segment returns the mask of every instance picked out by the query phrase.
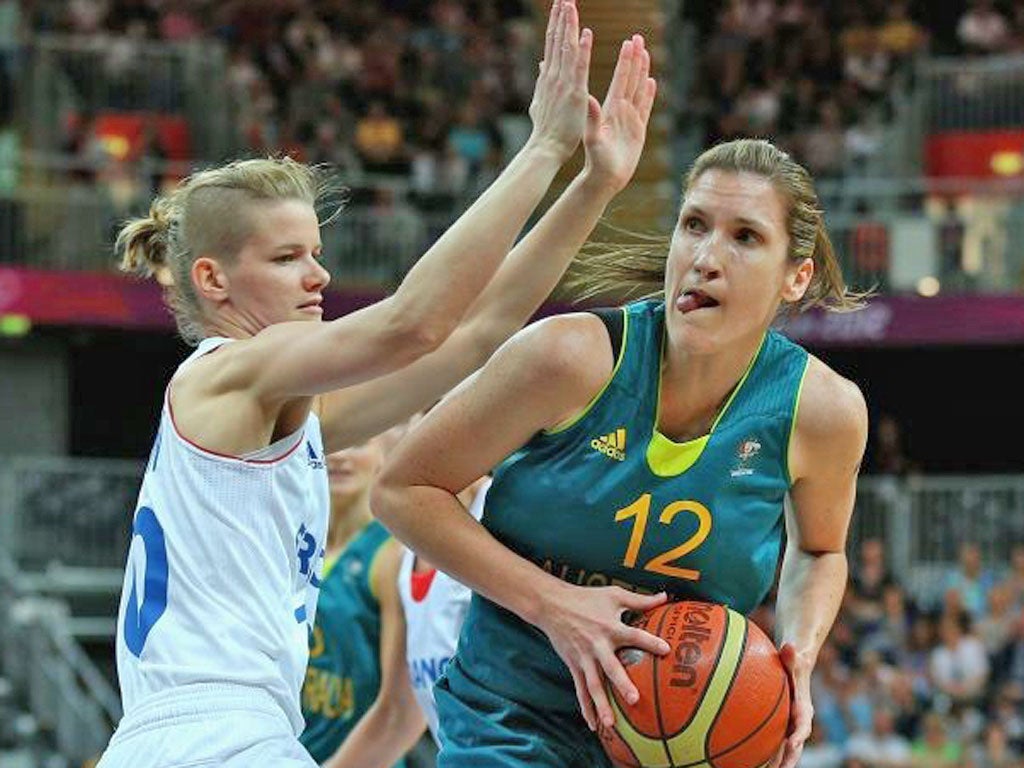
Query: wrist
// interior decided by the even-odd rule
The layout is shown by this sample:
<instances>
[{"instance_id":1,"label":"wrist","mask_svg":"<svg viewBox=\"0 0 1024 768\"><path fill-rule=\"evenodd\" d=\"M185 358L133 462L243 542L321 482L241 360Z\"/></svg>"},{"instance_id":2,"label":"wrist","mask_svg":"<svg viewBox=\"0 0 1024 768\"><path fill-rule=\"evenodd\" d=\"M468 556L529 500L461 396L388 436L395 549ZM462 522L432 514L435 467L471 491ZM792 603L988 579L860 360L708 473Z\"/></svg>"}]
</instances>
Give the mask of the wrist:
<instances>
[{"instance_id":1,"label":"wrist","mask_svg":"<svg viewBox=\"0 0 1024 768\"><path fill-rule=\"evenodd\" d=\"M531 579L528 585L520 593L522 598L519 605L512 608L523 620L535 626L542 627L544 620L557 612L560 597L568 585L559 579L545 572L541 572L536 579Z\"/></svg>"},{"instance_id":2,"label":"wrist","mask_svg":"<svg viewBox=\"0 0 1024 768\"><path fill-rule=\"evenodd\" d=\"M573 150L569 150L561 143L532 133L521 150L520 154L534 162L552 165L556 171L569 159Z\"/></svg>"},{"instance_id":3,"label":"wrist","mask_svg":"<svg viewBox=\"0 0 1024 768\"><path fill-rule=\"evenodd\" d=\"M597 171L587 164L573 182L584 194L601 199L607 204L627 185L619 178Z\"/></svg>"}]
</instances>

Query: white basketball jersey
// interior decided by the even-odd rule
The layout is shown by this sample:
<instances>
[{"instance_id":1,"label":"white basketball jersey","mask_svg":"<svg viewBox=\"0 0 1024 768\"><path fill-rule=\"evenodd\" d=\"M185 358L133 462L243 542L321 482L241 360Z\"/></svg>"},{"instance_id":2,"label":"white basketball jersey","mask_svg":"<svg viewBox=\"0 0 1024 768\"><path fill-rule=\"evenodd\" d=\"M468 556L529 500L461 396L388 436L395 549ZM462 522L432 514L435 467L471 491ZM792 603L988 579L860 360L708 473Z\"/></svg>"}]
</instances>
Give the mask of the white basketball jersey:
<instances>
[{"instance_id":1,"label":"white basketball jersey","mask_svg":"<svg viewBox=\"0 0 1024 768\"><path fill-rule=\"evenodd\" d=\"M193 684L221 684L257 687L269 693L287 716L297 736L304 726L298 699L307 663L309 630L314 620L329 510L328 487L319 422L312 413L302 429L261 450L240 458L217 454L193 444L177 432L169 399L166 394L159 429L139 493L118 618L117 665L125 714ZM230 340L206 339L178 370Z\"/></svg>"},{"instance_id":2,"label":"white basketball jersey","mask_svg":"<svg viewBox=\"0 0 1024 768\"><path fill-rule=\"evenodd\" d=\"M410 678L417 701L424 713L433 738L438 743L438 717L432 688L455 652L462 625L470 603L471 590L441 571L434 572L425 593L414 594L412 583L416 554L406 548L399 572L399 592L406 621L406 652ZM489 480L480 487L468 511L479 521L483 513L486 491L490 484Z\"/></svg>"}]
</instances>

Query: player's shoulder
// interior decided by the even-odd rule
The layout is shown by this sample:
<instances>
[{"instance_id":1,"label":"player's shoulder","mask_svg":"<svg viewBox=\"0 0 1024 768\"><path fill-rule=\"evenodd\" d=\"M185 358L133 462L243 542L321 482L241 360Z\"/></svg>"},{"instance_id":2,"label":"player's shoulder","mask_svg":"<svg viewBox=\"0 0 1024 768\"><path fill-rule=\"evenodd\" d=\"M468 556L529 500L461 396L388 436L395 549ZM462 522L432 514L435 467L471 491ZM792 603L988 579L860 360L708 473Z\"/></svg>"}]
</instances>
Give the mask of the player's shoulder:
<instances>
[{"instance_id":1,"label":"player's shoulder","mask_svg":"<svg viewBox=\"0 0 1024 768\"><path fill-rule=\"evenodd\" d=\"M570 380L585 385L595 381L603 384L614 366L612 345L607 328L601 318L591 312L577 312L548 317L523 329L506 345L508 354L518 363L528 366L533 375L550 380Z\"/></svg>"},{"instance_id":2,"label":"player's shoulder","mask_svg":"<svg viewBox=\"0 0 1024 768\"><path fill-rule=\"evenodd\" d=\"M802 446L813 451L862 451L866 438L868 418L865 398L857 384L841 375L811 354L800 397L795 428L795 437Z\"/></svg>"}]
</instances>

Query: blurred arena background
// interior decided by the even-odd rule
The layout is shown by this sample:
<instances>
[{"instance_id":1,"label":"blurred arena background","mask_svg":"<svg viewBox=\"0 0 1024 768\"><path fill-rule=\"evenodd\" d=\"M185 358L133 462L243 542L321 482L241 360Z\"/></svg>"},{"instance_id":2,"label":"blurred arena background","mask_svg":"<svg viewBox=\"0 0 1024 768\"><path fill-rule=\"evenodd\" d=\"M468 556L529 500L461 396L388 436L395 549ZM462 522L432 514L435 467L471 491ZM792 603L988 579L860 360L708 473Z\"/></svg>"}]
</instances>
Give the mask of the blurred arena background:
<instances>
[{"instance_id":1,"label":"blurred arena background","mask_svg":"<svg viewBox=\"0 0 1024 768\"><path fill-rule=\"evenodd\" d=\"M334 165L349 189L346 211L324 234L326 261L334 276L327 316L338 316L386 292L523 141L544 13L539 0L0 0L0 768L86 766L105 744L120 713L113 663L115 612L138 481L165 381L184 353L156 288L116 275L110 245L118 221L143 209L154 192L197 167L237 156L277 153ZM613 224L637 232L669 231L684 169L705 143L742 135L771 136L813 171L851 284L879 291L868 309L849 315L809 314L787 322L786 331L863 387L873 427L849 548L852 578L847 601L815 675L816 730L801 765L815 767L1003 768L1024 765L1024 124L1024 2L981 0L580 0L581 18L597 35L592 91L602 96L618 41L630 30L646 33L660 84L657 115L638 177L609 217ZM770 628L769 605L757 617Z\"/></svg>"}]
</instances>

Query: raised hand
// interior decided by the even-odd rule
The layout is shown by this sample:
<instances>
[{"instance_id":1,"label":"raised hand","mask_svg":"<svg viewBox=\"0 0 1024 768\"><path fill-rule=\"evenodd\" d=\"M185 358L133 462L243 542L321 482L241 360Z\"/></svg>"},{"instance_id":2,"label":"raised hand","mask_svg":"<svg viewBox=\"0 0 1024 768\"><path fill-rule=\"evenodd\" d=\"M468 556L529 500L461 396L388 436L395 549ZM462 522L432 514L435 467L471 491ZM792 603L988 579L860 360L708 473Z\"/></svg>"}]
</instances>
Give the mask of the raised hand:
<instances>
[{"instance_id":1,"label":"raised hand","mask_svg":"<svg viewBox=\"0 0 1024 768\"><path fill-rule=\"evenodd\" d=\"M585 134L586 162L585 171L607 183L617 191L625 187L634 173L643 149L648 124L657 88L655 79L650 76L650 55L640 34L623 42L610 85L603 104L599 104L593 96L589 96Z\"/></svg>"},{"instance_id":2,"label":"raised hand","mask_svg":"<svg viewBox=\"0 0 1024 768\"><path fill-rule=\"evenodd\" d=\"M582 138L587 119L588 79L593 37L591 30L585 29L580 33L578 12L574 0L554 0L549 17L545 38L545 50L529 112L534 127L529 141L550 147L563 161L570 157Z\"/></svg>"},{"instance_id":3,"label":"raised hand","mask_svg":"<svg viewBox=\"0 0 1024 768\"><path fill-rule=\"evenodd\" d=\"M623 622L622 615L628 611L646 611L664 603L667 599L666 594L642 595L617 587L599 587L587 588L566 584L539 626L570 670L581 711L590 729L596 731L599 725L613 726L614 716L604 686L605 677L627 702L636 703L639 694L615 652L621 647L633 647L658 655L666 655L671 649L665 640Z\"/></svg>"}]
</instances>

